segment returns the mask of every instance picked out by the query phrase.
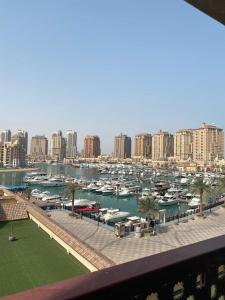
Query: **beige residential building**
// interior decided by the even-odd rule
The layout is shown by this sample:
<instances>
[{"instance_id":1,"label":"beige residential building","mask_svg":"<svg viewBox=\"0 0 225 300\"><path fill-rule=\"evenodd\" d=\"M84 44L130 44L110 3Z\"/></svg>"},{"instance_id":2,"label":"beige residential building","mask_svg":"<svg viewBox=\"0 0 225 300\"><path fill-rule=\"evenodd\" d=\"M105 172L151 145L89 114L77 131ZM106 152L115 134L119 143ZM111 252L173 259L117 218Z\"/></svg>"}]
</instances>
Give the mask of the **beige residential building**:
<instances>
[{"instance_id":1,"label":"beige residential building","mask_svg":"<svg viewBox=\"0 0 225 300\"><path fill-rule=\"evenodd\" d=\"M176 160L179 161L192 160L193 158L193 129L184 129L176 132L174 139L174 155Z\"/></svg>"},{"instance_id":2,"label":"beige residential building","mask_svg":"<svg viewBox=\"0 0 225 300\"><path fill-rule=\"evenodd\" d=\"M31 138L30 153L30 158L35 161L42 161L46 160L46 158L48 154L48 139L44 136L35 136Z\"/></svg>"},{"instance_id":3,"label":"beige residential building","mask_svg":"<svg viewBox=\"0 0 225 300\"><path fill-rule=\"evenodd\" d=\"M89 135L85 137L84 142L84 151L83 156L86 158L94 158L98 157L101 153L100 144L100 138L98 136L94 135Z\"/></svg>"},{"instance_id":4,"label":"beige residential building","mask_svg":"<svg viewBox=\"0 0 225 300\"><path fill-rule=\"evenodd\" d=\"M0 135L1 139L1 141L2 143L7 142L11 142L11 130L7 129L7 130L2 131Z\"/></svg>"},{"instance_id":5,"label":"beige residential building","mask_svg":"<svg viewBox=\"0 0 225 300\"><path fill-rule=\"evenodd\" d=\"M134 156L136 157L151 158L152 150L152 138L151 134L143 133L145 134L137 134L134 139Z\"/></svg>"},{"instance_id":6,"label":"beige residential building","mask_svg":"<svg viewBox=\"0 0 225 300\"><path fill-rule=\"evenodd\" d=\"M69 130L68 132L67 130L66 147L66 157L68 158L72 158L76 157L77 153L77 133L75 131Z\"/></svg>"},{"instance_id":7,"label":"beige residential building","mask_svg":"<svg viewBox=\"0 0 225 300\"><path fill-rule=\"evenodd\" d=\"M58 131L52 134L51 147L51 153L52 159L58 161L62 161L66 156L66 141L64 137L62 135L62 131Z\"/></svg>"},{"instance_id":8,"label":"beige residential building","mask_svg":"<svg viewBox=\"0 0 225 300\"><path fill-rule=\"evenodd\" d=\"M214 125L203 123L201 127L193 131L193 160L196 161L200 161L204 162L213 161L217 158L219 160L224 158L224 134L223 129L219 128Z\"/></svg>"},{"instance_id":9,"label":"beige residential building","mask_svg":"<svg viewBox=\"0 0 225 300\"><path fill-rule=\"evenodd\" d=\"M123 159L130 158L131 156L131 138L126 135L125 135L121 133L121 134L115 137L114 142L114 157L117 158Z\"/></svg>"},{"instance_id":10,"label":"beige residential building","mask_svg":"<svg viewBox=\"0 0 225 300\"><path fill-rule=\"evenodd\" d=\"M162 130L159 130L158 133L154 134L152 137L152 160L167 160L169 156L170 157L174 155L174 139L173 135L167 132L163 132Z\"/></svg>"},{"instance_id":11,"label":"beige residential building","mask_svg":"<svg viewBox=\"0 0 225 300\"><path fill-rule=\"evenodd\" d=\"M18 140L17 140L13 142L6 142L0 143L0 164L4 167L25 167L26 163L26 156L24 148L22 143Z\"/></svg>"},{"instance_id":12,"label":"beige residential building","mask_svg":"<svg viewBox=\"0 0 225 300\"><path fill-rule=\"evenodd\" d=\"M19 129L12 137L12 142L19 141L19 142L22 146L24 149L26 156L28 153L28 132Z\"/></svg>"}]
</instances>

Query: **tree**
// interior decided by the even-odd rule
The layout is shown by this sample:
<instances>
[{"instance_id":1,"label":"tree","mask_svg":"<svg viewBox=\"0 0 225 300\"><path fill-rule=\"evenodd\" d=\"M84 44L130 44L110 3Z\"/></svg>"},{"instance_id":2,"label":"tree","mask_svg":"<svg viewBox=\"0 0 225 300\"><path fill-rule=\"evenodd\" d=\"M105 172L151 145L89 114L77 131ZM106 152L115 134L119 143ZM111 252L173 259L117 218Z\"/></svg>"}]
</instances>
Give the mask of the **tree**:
<instances>
[{"instance_id":1,"label":"tree","mask_svg":"<svg viewBox=\"0 0 225 300\"><path fill-rule=\"evenodd\" d=\"M150 197L144 197L146 198L139 199L138 206L138 211L142 213L147 215L149 221L151 215L155 218L159 211L158 202L154 199L156 198L152 197L148 196Z\"/></svg>"},{"instance_id":2,"label":"tree","mask_svg":"<svg viewBox=\"0 0 225 300\"><path fill-rule=\"evenodd\" d=\"M225 177L221 177L223 178L219 178L216 188L216 191L218 195L220 195L224 193L225 191Z\"/></svg>"},{"instance_id":3,"label":"tree","mask_svg":"<svg viewBox=\"0 0 225 300\"><path fill-rule=\"evenodd\" d=\"M72 214L74 214L74 204L75 196L76 192L80 189L79 185L76 183L68 183L66 186L66 195L70 197L72 196Z\"/></svg>"},{"instance_id":4,"label":"tree","mask_svg":"<svg viewBox=\"0 0 225 300\"><path fill-rule=\"evenodd\" d=\"M211 190L209 186L205 183L203 178L201 177L197 177L192 185L190 189L191 193L195 194L195 193L200 195L200 213L202 216L203 212L203 194L209 195L211 194Z\"/></svg>"},{"instance_id":5,"label":"tree","mask_svg":"<svg viewBox=\"0 0 225 300\"><path fill-rule=\"evenodd\" d=\"M29 201L32 195L32 190L30 189L26 189L25 191L25 195L28 200Z\"/></svg>"}]
</instances>

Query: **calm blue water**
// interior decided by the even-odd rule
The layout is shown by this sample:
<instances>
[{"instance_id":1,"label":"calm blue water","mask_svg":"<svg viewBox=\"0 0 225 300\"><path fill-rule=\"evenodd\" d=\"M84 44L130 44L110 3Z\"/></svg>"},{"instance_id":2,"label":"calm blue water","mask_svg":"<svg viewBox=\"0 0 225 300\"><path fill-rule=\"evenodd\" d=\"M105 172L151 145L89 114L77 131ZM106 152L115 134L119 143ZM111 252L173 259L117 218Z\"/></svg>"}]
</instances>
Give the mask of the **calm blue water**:
<instances>
[{"instance_id":1,"label":"calm blue water","mask_svg":"<svg viewBox=\"0 0 225 300\"><path fill-rule=\"evenodd\" d=\"M118 208L121 210L130 212L133 215L141 215L138 212L138 202L136 197L121 198L111 195L106 196L100 195L90 192L78 191L75 198L83 198L99 202L101 205L101 207L112 208ZM101 177L108 177L105 175L100 175L96 169L88 168L84 168L80 169L69 166L59 165L54 165L40 164L41 168L49 174L55 175L60 174L74 177L78 178L83 177L90 179L98 179ZM27 172L20 172L22 173L14 172L8 173L0 173L0 185L8 186L17 185L23 185L23 179ZM42 187L38 185L32 185L31 187L32 189L37 188L42 191L46 191L47 190L51 192L51 194L57 194L64 195L64 187ZM167 215L173 215L177 213L178 209L177 205L172 205L174 206L167 207ZM187 205L181 205L181 213L187 209ZM149 185L145 183L145 188Z\"/></svg>"}]
</instances>

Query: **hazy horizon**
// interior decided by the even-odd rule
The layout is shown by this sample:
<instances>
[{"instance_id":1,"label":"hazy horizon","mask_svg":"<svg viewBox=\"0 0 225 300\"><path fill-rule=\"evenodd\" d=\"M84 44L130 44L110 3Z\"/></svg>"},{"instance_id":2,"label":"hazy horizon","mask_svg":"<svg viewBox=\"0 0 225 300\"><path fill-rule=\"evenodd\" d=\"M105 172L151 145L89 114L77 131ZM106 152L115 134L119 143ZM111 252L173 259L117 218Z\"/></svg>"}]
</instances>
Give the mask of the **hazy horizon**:
<instances>
[{"instance_id":1,"label":"hazy horizon","mask_svg":"<svg viewBox=\"0 0 225 300\"><path fill-rule=\"evenodd\" d=\"M50 0L30 1L26 0L12 1L2 0L0 5L0 37L1 41L0 56L0 89L1 117L0 128L14 131L18 128L29 131L29 139L34 135L44 134L49 138L53 132L60 129L65 134L66 130L72 129L78 133L78 150L82 150L84 136L90 134L100 135L102 152L112 154L114 136L122 132L133 138L135 134L145 132L154 133L160 129L173 133L182 128L195 128L200 126L202 122L213 123L225 129L225 120L223 114L225 106L225 62L224 57L225 49L224 26L194 8L183 1L177 0L170 2L159 0L155 2L146 0L139 2L132 0L94 0L58 1Z\"/></svg>"}]
</instances>

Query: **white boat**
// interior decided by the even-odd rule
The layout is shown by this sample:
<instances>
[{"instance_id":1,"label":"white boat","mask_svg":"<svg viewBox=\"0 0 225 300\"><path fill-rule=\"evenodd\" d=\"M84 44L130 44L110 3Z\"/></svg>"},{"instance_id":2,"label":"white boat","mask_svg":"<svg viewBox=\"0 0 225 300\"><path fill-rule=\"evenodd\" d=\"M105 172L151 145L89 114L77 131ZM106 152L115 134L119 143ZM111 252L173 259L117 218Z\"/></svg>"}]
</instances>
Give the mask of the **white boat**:
<instances>
[{"instance_id":1,"label":"white boat","mask_svg":"<svg viewBox=\"0 0 225 300\"><path fill-rule=\"evenodd\" d=\"M109 187L108 185L105 185L101 187L94 191L97 192L95 193L101 194L105 191L107 191Z\"/></svg>"},{"instance_id":2,"label":"white boat","mask_svg":"<svg viewBox=\"0 0 225 300\"><path fill-rule=\"evenodd\" d=\"M66 185L65 181L61 180L57 178L51 178L45 181L40 182L40 185L45 186L53 187L58 186L64 186Z\"/></svg>"},{"instance_id":3,"label":"white boat","mask_svg":"<svg viewBox=\"0 0 225 300\"><path fill-rule=\"evenodd\" d=\"M97 221L99 218L99 221L103 221L104 219L104 215L107 213L108 209L109 208L101 208L97 211L99 212L94 214L94 217Z\"/></svg>"},{"instance_id":4,"label":"white boat","mask_svg":"<svg viewBox=\"0 0 225 300\"><path fill-rule=\"evenodd\" d=\"M188 185L189 183L189 178L181 178L180 183L182 185Z\"/></svg>"},{"instance_id":5,"label":"white boat","mask_svg":"<svg viewBox=\"0 0 225 300\"><path fill-rule=\"evenodd\" d=\"M95 183L90 183L86 188L87 191L95 191L100 188L98 186L97 187Z\"/></svg>"},{"instance_id":6,"label":"white boat","mask_svg":"<svg viewBox=\"0 0 225 300\"><path fill-rule=\"evenodd\" d=\"M91 201L86 199L75 199L74 202L74 208L78 208L90 206L96 204L96 202L95 201ZM62 203L61 206L68 208L71 208L72 206L72 201L70 201L66 203Z\"/></svg>"},{"instance_id":7,"label":"white boat","mask_svg":"<svg viewBox=\"0 0 225 300\"><path fill-rule=\"evenodd\" d=\"M46 201L59 200L61 199L61 196L59 195L49 195L42 197L42 201Z\"/></svg>"},{"instance_id":8,"label":"white boat","mask_svg":"<svg viewBox=\"0 0 225 300\"><path fill-rule=\"evenodd\" d=\"M108 189L103 191L102 194L107 196L108 195L113 195L114 193L114 189L112 188L113 189Z\"/></svg>"},{"instance_id":9,"label":"white boat","mask_svg":"<svg viewBox=\"0 0 225 300\"><path fill-rule=\"evenodd\" d=\"M112 222L113 223L120 221L127 218L130 214L129 212L126 212L113 209L110 209L110 211L109 209L105 215L104 214L103 221L106 223Z\"/></svg>"},{"instance_id":10,"label":"white boat","mask_svg":"<svg viewBox=\"0 0 225 300\"><path fill-rule=\"evenodd\" d=\"M114 193L114 188L110 186L107 186L102 192L103 195L113 195Z\"/></svg>"},{"instance_id":11,"label":"white boat","mask_svg":"<svg viewBox=\"0 0 225 300\"><path fill-rule=\"evenodd\" d=\"M125 188L123 189L122 190L118 192L118 197L127 197L131 196L131 191L130 193L129 189Z\"/></svg>"},{"instance_id":12,"label":"white boat","mask_svg":"<svg viewBox=\"0 0 225 300\"><path fill-rule=\"evenodd\" d=\"M44 176L48 175L47 174L46 172L42 171L37 171L35 172L27 173L26 176L27 177Z\"/></svg>"},{"instance_id":13,"label":"white boat","mask_svg":"<svg viewBox=\"0 0 225 300\"><path fill-rule=\"evenodd\" d=\"M194 197L189 201L188 206L191 208L195 208L199 207L200 203L200 199L196 197Z\"/></svg>"},{"instance_id":14,"label":"white boat","mask_svg":"<svg viewBox=\"0 0 225 300\"><path fill-rule=\"evenodd\" d=\"M165 195L162 199L158 200L158 203L162 206L164 206L173 205L178 203L178 199L172 196L167 195L167 196Z\"/></svg>"},{"instance_id":15,"label":"white boat","mask_svg":"<svg viewBox=\"0 0 225 300\"><path fill-rule=\"evenodd\" d=\"M33 177L27 178L25 177L23 181L31 185L35 185L39 184L44 180L48 178L45 176L35 176Z\"/></svg>"}]
</instances>

